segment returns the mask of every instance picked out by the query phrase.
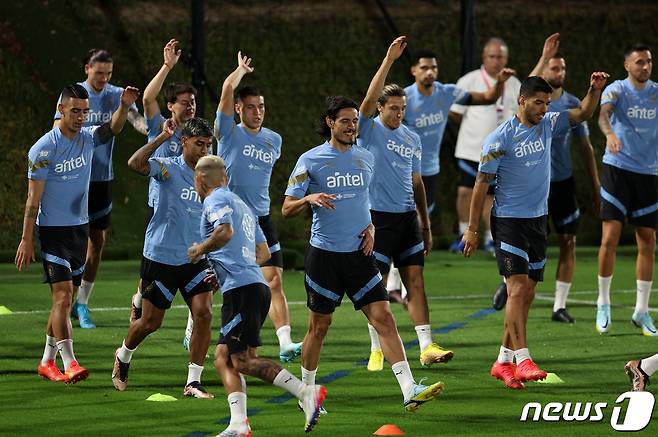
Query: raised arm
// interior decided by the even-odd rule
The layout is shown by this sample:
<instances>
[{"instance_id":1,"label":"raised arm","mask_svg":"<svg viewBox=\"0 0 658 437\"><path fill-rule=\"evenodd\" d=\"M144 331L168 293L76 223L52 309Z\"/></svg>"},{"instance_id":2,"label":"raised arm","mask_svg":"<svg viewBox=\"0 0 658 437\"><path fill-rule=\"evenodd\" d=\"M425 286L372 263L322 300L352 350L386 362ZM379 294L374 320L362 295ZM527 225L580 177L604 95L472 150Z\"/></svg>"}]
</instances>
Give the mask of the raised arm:
<instances>
[{"instance_id":1,"label":"raised arm","mask_svg":"<svg viewBox=\"0 0 658 437\"><path fill-rule=\"evenodd\" d=\"M470 257L478 247L478 230L484 204L489 186L496 176L494 174L478 172L476 177L476 181L473 190L469 213L469 224L462 238L464 246L463 253L464 257Z\"/></svg>"},{"instance_id":2,"label":"raised arm","mask_svg":"<svg viewBox=\"0 0 658 437\"><path fill-rule=\"evenodd\" d=\"M149 175L150 169L148 162L150 158L155 151L163 142L172 137L176 130L176 125L173 119L167 119L163 125L163 130L154 140L137 150L131 157L128 162L128 166L134 171L143 175Z\"/></svg>"},{"instance_id":3,"label":"raised arm","mask_svg":"<svg viewBox=\"0 0 658 437\"><path fill-rule=\"evenodd\" d=\"M242 56L241 51L238 51L238 64L235 70L229 74L223 83L221 93L220 101L218 105L218 111L225 115L232 116L234 113L234 93L243 78L246 74L252 73L254 69L251 65L252 59L246 56Z\"/></svg>"},{"instance_id":4,"label":"raised arm","mask_svg":"<svg viewBox=\"0 0 658 437\"><path fill-rule=\"evenodd\" d=\"M158 72L150 82L144 91L143 101L144 109L144 114L147 119L155 117L160 111L157 99L166 78L171 70L178 61L182 52L178 47L178 42L176 39L172 39L164 46L164 63Z\"/></svg>"},{"instance_id":5,"label":"raised arm","mask_svg":"<svg viewBox=\"0 0 658 437\"><path fill-rule=\"evenodd\" d=\"M591 117L596 109L601 96L601 93L609 76L606 72L595 72L591 74L590 83L590 87L586 95L582 100L580 108L575 108L568 111L569 121L573 124L579 123Z\"/></svg>"},{"instance_id":6,"label":"raised arm","mask_svg":"<svg viewBox=\"0 0 658 437\"><path fill-rule=\"evenodd\" d=\"M360 107L360 114L365 117L370 117L376 112L377 106L377 101L383 89L386 78L392 64L400 57L406 46L406 36L400 36L393 41L389 47L387 53L382 62L379 68L373 77L370 84L366 95Z\"/></svg>"},{"instance_id":7,"label":"raised arm","mask_svg":"<svg viewBox=\"0 0 658 437\"><path fill-rule=\"evenodd\" d=\"M560 40L559 42L560 33L554 33L548 37L545 41L543 48L542 53L536 65L533 69L529 75L529 77L534 76L542 76L543 72L547 66L551 58L557 54L559 48Z\"/></svg>"},{"instance_id":8,"label":"raised arm","mask_svg":"<svg viewBox=\"0 0 658 437\"><path fill-rule=\"evenodd\" d=\"M503 91L505 82L512 76L516 74L515 70L508 68L504 68L497 74L495 86L490 88L485 92L470 92L471 99L465 104L472 105L487 105L495 103L501 95Z\"/></svg>"},{"instance_id":9,"label":"raised arm","mask_svg":"<svg viewBox=\"0 0 658 437\"><path fill-rule=\"evenodd\" d=\"M130 108L128 114L127 121L132 125L135 130L143 135L147 135L147 128L145 120L143 116L136 110L134 108Z\"/></svg>"},{"instance_id":10,"label":"raised arm","mask_svg":"<svg viewBox=\"0 0 658 437\"><path fill-rule=\"evenodd\" d=\"M28 192L25 209L23 224L23 230L20 242L15 257L15 265L19 271L25 270L29 270L30 261L35 261L34 250L34 229L39 210L40 203L46 182L45 180L34 180L30 179L28 182Z\"/></svg>"}]
</instances>

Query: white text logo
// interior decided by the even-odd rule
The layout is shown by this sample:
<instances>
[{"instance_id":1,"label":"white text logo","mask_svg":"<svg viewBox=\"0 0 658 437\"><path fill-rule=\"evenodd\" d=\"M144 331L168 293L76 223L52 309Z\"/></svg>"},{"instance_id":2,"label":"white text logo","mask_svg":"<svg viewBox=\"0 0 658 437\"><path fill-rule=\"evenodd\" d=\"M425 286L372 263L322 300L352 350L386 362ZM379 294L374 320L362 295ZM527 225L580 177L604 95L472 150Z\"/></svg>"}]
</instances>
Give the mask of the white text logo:
<instances>
[{"instance_id":1,"label":"white text logo","mask_svg":"<svg viewBox=\"0 0 658 437\"><path fill-rule=\"evenodd\" d=\"M656 118L656 109L651 109L643 108L636 106L632 106L627 111L627 116L630 118L634 118L646 120L652 120Z\"/></svg>"},{"instance_id":2,"label":"white text logo","mask_svg":"<svg viewBox=\"0 0 658 437\"><path fill-rule=\"evenodd\" d=\"M327 176L327 186L330 188L347 187L364 186L364 179L362 173L356 174L350 174L349 172L342 176L339 172L335 172L334 176Z\"/></svg>"},{"instance_id":3,"label":"white text logo","mask_svg":"<svg viewBox=\"0 0 658 437\"><path fill-rule=\"evenodd\" d=\"M419 117L415 119L415 124L416 128L422 128L435 125L440 124L444 122L444 116L442 111L437 113L433 113L427 115L423 113Z\"/></svg>"},{"instance_id":4,"label":"white text logo","mask_svg":"<svg viewBox=\"0 0 658 437\"><path fill-rule=\"evenodd\" d=\"M419 153L414 153L419 151L412 147L407 147L403 145L399 144L392 140L388 140L387 145L387 149L392 151L398 154L404 158L410 158L415 154L419 155Z\"/></svg>"},{"instance_id":5,"label":"white text logo","mask_svg":"<svg viewBox=\"0 0 658 437\"><path fill-rule=\"evenodd\" d=\"M190 186L189 188L183 188L181 191L181 199L186 200L191 200L195 202L200 202L200 198L199 195L194 188Z\"/></svg>"},{"instance_id":6,"label":"white text logo","mask_svg":"<svg viewBox=\"0 0 658 437\"><path fill-rule=\"evenodd\" d=\"M531 154L542 151L546 148L543 143L541 140L525 142L514 148L515 156L519 158Z\"/></svg>"},{"instance_id":7,"label":"white text logo","mask_svg":"<svg viewBox=\"0 0 658 437\"><path fill-rule=\"evenodd\" d=\"M79 157L66 160L61 163L56 164L54 172L59 173L68 172L79 168L84 166L87 164L83 154Z\"/></svg>"},{"instance_id":8,"label":"white text logo","mask_svg":"<svg viewBox=\"0 0 658 437\"><path fill-rule=\"evenodd\" d=\"M256 159L268 164L274 164L274 156L272 152L266 152L262 150L257 149L254 145L248 144L243 147L243 155Z\"/></svg>"}]
</instances>

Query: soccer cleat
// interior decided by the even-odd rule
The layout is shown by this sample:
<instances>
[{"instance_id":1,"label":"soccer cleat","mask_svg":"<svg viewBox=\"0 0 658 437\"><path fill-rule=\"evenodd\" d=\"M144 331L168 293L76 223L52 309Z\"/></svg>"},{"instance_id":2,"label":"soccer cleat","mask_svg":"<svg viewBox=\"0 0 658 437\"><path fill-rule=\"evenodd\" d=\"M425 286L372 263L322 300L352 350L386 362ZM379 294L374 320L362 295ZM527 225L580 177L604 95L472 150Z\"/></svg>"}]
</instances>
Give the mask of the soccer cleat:
<instances>
[{"instance_id":1,"label":"soccer cleat","mask_svg":"<svg viewBox=\"0 0 658 437\"><path fill-rule=\"evenodd\" d=\"M192 397L200 399L212 399L215 397L211 393L207 392L205 388L201 385L199 381L193 381L186 385L183 392L184 396Z\"/></svg>"},{"instance_id":2,"label":"soccer cleat","mask_svg":"<svg viewBox=\"0 0 658 437\"><path fill-rule=\"evenodd\" d=\"M523 382L528 381L536 381L545 379L548 373L538 368L534 362L530 359L526 359L520 363L516 365L515 372L515 378L519 381Z\"/></svg>"},{"instance_id":3,"label":"soccer cleat","mask_svg":"<svg viewBox=\"0 0 658 437\"><path fill-rule=\"evenodd\" d=\"M281 362L285 363L290 362L301 355L302 347L303 343L301 342L299 343L291 343L284 348L280 350L279 357Z\"/></svg>"},{"instance_id":4,"label":"soccer cleat","mask_svg":"<svg viewBox=\"0 0 658 437\"><path fill-rule=\"evenodd\" d=\"M189 351L190 343L191 338L186 333L184 336L182 344L184 349L188 351Z\"/></svg>"},{"instance_id":5,"label":"soccer cleat","mask_svg":"<svg viewBox=\"0 0 658 437\"><path fill-rule=\"evenodd\" d=\"M320 385L310 385L304 388L302 396L302 408L304 412L306 421L305 422L305 432L311 432L316 424L321 413L322 405L326 397L327 392L326 388Z\"/></svg>"},{"instance_id":6,"label":"soccer cleat","mask_svg":"<svg viewBox=\"0 0 658 437\"><path fill-rule=\"evenodd\" d=\"M609 304L600 304L602 305L597 305L596 326L597 331L601 334L604 334L608 332L611 322L611 313Z\"/></svg>"},{"instance_id":7,"label":"soccer cleat","mask_svg":"<svg viewBox=\"0 0 658 437\"><path fill-rule=\"evenodd\" d=\"M482 250L493 256L494 254L495 256L495 245L493 240L490 240L484 243Z\"/></svg>"},{"instance_id":8,"label":"soccer cleat","mask_svg":"<svg viewBox=\"0 0 658 437\"><path fill-rule=\"evenodd\" d=\"M658 333L651 317L647 312L643 313L634 313L632 317L632 323L637 327L642 329L642 334L645 336L658 336Z\"/></svg>"},{"instance_id":9,"label":"soccer cleat","mask_svg":"<svg viewBox=\"0 0 658 437\"><path fill-rule=\"evenodd\" d=\"M645 391L646 387L649 383L649 377L641 368L641 360L633 360L628 362L625 366L625 372L629 377L632 391Z\"/></svg>"},{"instance_id":10,"label":"soccer cleat","mask_svg":"<svg viewBox=\"0 0 658 437\"><path fill-rule=\"evenodd\" d=\"M73 306L72 313L76 313L76 317L79 321L80 327L84 329L93 329L97 327L93 322L90 317L90 313L87 305L76 302Z\"/></svg>"},{"instance_id":11,"label":"soccer cleat","mask_svg":"<svg viewBox=\"0 0 658 437\"><path fill-rule=\"evenodd\" d=\"M462 249L460 245L462 241L463 234L462 234L458 236L458 237L449 247L449 252L454 253L461 253Z\"/></svg>"},{"instance_id":12,"label":"soccer cleat","mask_svg":"<svg viewBox=\"0 0 658 437\"><path fill-rule=\"evenodd\" d=\"M566 308L562 308L552 313L552 320L558 322L571 324L575 323L575 320L567 313Z\"/></svg>"},{"instance_id":13,"label":"soccer cleat","mask_svg":"<svg viewBox=\"0 0 658 437\"><path fill-rule=\"evenodd\" d=\"M76 361L72 361L68 369L66 369L64 373L67 378L66 383L69 384L74 384L78 382L86 379L89 375L88 370L80 366Z\"/></svg>"},{"instance_id":14,"label":"soccer cleat","mask_svg":"<svg viewBox=\"0 0 658 437\"><path fill-rule=\"evenodd\" d=\"M320 415L324 415L328 414L328 413L324 406L321 406L320 409ZM298 400L298 406L299 410L303 412L303 404L301 400Z\"/></svg>"},{"instance_id":15,"label":"soccer cleat","mask_svg":"<svg viewBox=\"0 0 658 437\"><path fill-rule=\"evenodd\" d=\"M420 362L422 366L428 367L435 363L441 363L446 362L452 359L454 354L452 351L446 350L440 347L438 344L433 342L421 352L420 357Z\"/></svg>"},{"instance_id":16,"label":"soccer cleat","mask_svg":"<svg viewBox=\"0 0 658 437\"><path fill-rule=\"evenodd\" d=\"M424 403L435 399L440 395L444 388L444 382L438 382L428 386L422 385L423 379L418 383L414 383L410 391L404 399L404 409L409 412L414 412Z\"/></svg>"},{"instance_id":17,"label":"soccer cleat","mask_svg":"<svg viewBox=\"0 0 658 437\"><path fill-rule=\"evenodd\" d=\"M55 362L55 360L50 360L44 365L40 362L38 366L37 371L38 375L45 379L57 382L64 382L68 379L67 376L60 371Z\"/></svg>"},{"instance_id":18,"label":"soccer cleat","mask_svg":"<svg viewBox=\"0 0 658 437\"><path fill-rule=\"evenodd\" d=\"M229 427L215 437L252 437L252 431L250 427L248 419L246 419L244 424L229 424Z\"/></svg>"},{"instance_id":19,"label":"soccer cleat","mask_svg":"<svg viewBox=\"0 0 658 437\"><path fill-rule=\"evenodd\" d=\"M131 301L130 324L137 320L141 318L142 310L141 308L137 308L134 303L134 299L137 293L136 293L132 296Z\"/></svg>"},{"instance_id":20,"label":"soccer cleat","mask_svg":"<svg viewBox=\"0 0 658 437\"><path fill-rule=\"evenodd\" d=\"M367 371L383 371L383 366L384 358L382 350L378 349L371 352L367 366Z\"/></svg>"},{"instance_id":21,"label":"soccer cleat","mask_svg":"<svg viewBox=\"0 0 658 437\"><path fill-rule=\"evenodd\" d=\"M506 363L502 363L498 361L495 361L490 371L490 375L495 378L504 382L507 387L513 389L524 389L524 384L518 380L517 381L515 374L516 366L513 362Z\"/></svg>"},{"instance_id":22,"label":"soccer cleat","mask_svg":"<svg viewBox=\"0 0 658 437\"><path fill-rule=\"evenodd\" d=\"M125 363L119 360L118 356L119 348L115 352L115 357L114 364L111 377L114 387L119 391L123 391L126 389L127 385L128 374L130 363Z\"/></svg>"},{"instance_id":23,"label":"soccer cleat","mask_svg":"<svg viewBox=\"0 0 658 437\"><path fill-rule=\"evenodd\" d=\"M505 307L508 295L507 291L507 287L505 282L501 282L495 291L492 300L492 305L495 310L500 311Z\"/></svg>"}]
</instances>

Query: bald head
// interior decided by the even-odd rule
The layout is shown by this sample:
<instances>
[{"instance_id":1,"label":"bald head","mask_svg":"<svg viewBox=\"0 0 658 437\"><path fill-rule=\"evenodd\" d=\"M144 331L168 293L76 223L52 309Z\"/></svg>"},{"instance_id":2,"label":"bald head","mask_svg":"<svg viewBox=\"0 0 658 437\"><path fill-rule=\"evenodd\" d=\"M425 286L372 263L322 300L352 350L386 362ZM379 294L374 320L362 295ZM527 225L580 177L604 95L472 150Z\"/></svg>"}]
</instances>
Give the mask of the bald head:
<instances>
[{"instance_id":1,"label":"bald head","mask_svg":"<svg viewBox=\"0 0 658 437\"><path fill-rule=\"evenodd\" d=\"M502 69L506 67L508 58L508 51L507 44L502 39L493 37L489 39L485 44L483 48L483 52L482 56L484 68L490 76L495 77Z\"/></svg>"},{"instance_id":2,"label":"bald head","mask_svg":"<svg viewBox=\"0 0 658 437\"><path fill-rule=\"evenodd\" d=\"M215 188L227 185L228 181L224 160L218 156L212 155L208 155L199 159L195 168L195 187L197 191L202 198L205 198L209 192Z\"/></svg>"}]
</instances>

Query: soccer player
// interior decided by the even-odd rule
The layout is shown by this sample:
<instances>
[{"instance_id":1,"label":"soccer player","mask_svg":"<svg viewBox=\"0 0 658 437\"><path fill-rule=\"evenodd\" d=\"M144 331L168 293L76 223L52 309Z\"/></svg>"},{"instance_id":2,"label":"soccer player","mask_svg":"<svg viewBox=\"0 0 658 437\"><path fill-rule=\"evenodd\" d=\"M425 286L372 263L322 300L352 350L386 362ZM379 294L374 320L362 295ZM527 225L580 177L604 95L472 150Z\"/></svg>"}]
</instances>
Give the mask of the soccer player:
<instances>
[{"instance_id":1,"label":"soccer player","mask_svg":"<svg viewBox=\"0 0 658 437\"><path fill-rule=\"evenodd\" d=\"M109 121L100 126L82 127L89 112L89 96L87 90L79 84L72 84L63 89L58 107L61 117L58 125L39 139L30 149L28 156L28 192L21 241L16 252L15 263L19 271L29 268L30 261L34 261L34 232L36 223L44 270L44 282L50 283L52 306L46 329L46 342L43 356L37 370L39 375L49 380L73 383L87 378L89 372L78 364L73 351L72 330L69 317L74 293L81 282L89 233L88 197L94 149L105 144L122 130L130 108L140 93L136 88L128 87L121 94L119 106ZM57 367L55 360L58 350L64 363L64 374Z\"/></svg>"},{"instance_id":2,"label":"soccer player","mask_svg":"<svg viewBox=\"0 0 658 437\"><path fill-rule=\"evenodd\" d=\"M89 314L88 303L93 289L109 227L112 207L112 181L114 177L112 158L114 143L114 136L109 142L95 148L91 166L91 178L89 190L89 237L84 271L76 300L72 308L72 316L79 320L80 327L88 329L96 327ZM82 63L87 79L79 84L87 90L89 97L89 114L83 126L99 126L111 120L113 112L118 109L123 88L115 86L109 83L113 73L113 61L109 52L101 49L90 49ZM129 110L127 119L138 132L146 135L146 126L143 118L139 113L137 108L134 104ZM57 109L54 117L56 126L61 114Z\"/></svg>"},{"instance_id":3,"label":"soccer player","mask_svg":"<svg viewBox=\"0 0 658 437\"><path fill-rule=\"evenodd\" d=\"M279 134L263 126L266 108L263 95L258 89L248 86L243 87L237 91L237 101L234 97L234 93L244 76L252 72L251 59L238 52L238 66L225 80L223 84L215 124L216 133L218 140L218 153L225 161L229 178L229 188L239 196L258 216L258 221L265 234L271 255L270 259L260 266L271 291L271 303L269 315L278 336L280 350L279 357L282 362L289 362L300 355L302 344L292 342L288 307L282 284L283 257L276 229L270 215L269 184L274 165L281 155L282 138ZM234 121L235 113L239 115L240 123Z\"/></svg>"},{"instance_id":4,"label":"soccer player","mask_svg":"<svg viewBox=\"0 0 658 437\"><path fill-rule=\"evenodd\" d=\"M629 377L632 391L646 391L646 386L650 383L649 379L658 369L658 354L653 355L653 356L639 360L630 360L625 366L625 372Z\"/></svg>"},{"instance_id":5,"label":"soccer player","mask_svg":"<svg viewBox=\"0 0 658 437\"><path fill-rule=\"evenodd\" d=\"M378 333L383 353L393 370L401 389L405 410L414 411L423 403L435 399L443 389L443 383L438 382L429 386L415 383L389 306L387 293L373 255L375 230L370 217L368 191L373 176L374 160L373 154L355 144L358 125L358 105L350 99L340 96L328 98L328 109L320 120L319 132L329 140L301 155L290 177L281 213L286 218L304 213L310 205L313 214L310 245L305 256L307 304L310 310L308 330L303 342L302 355L302 381L309 385L314 385L322 345L332 320L332 314L346 293L353 303L355 310L361 310Z\"/></svg>"},{"instance_id":6,"label":"soccer player","mask_svg":"<svg viewBox=\"0 0 658 437\"><path fill-rule=\"evenodd\" d=\"M642 45L633 45L624 52L624 67L628 73L627 79L614 81L603 93L599 118L599 125L606 138L606 148L603 158L601 182L601 198L602 238L598 260L598 272L599 294L597 302L596 328L601 334L609 332L611 322L610 305L610 290L617 248L622 228L626 220L634 226L638 251L636 263L637 288L636 303L632 321L647 336L658 336L652 319L648 312L655 258L656 230L658 223L658 123L656 117L658 110L658 84L650 80L652 68L652 56L649 47Z\"/></svg>"},{"instance_id":7,"label":"soccer player","mask_svg":"<svg viewBox=\"0 0 658 437\"><path fill-rule=\"evenodd\" d=\"M566 133L571 124L580 123L593 114L607 77L607 73L595 72L590 77L590 88L580 107L561 112L547 112L552 87L544 79L534 76L524 79L520 89L518 114L500 126L485 139L478 174L470 208L469 225L463 237L465 257L470 257L477 248L478 240L477 230L489 184L496 178L496 184L491 221L499 272L506 278L508 294L502 342L499 355L490 372L493 377L503 380L506 386L513 389L524 388L523 382L544 379L547 374L536 366L529 354L526 338L526 327L529 309L534 297L536 284L543 279L547 238L547 203L549 191L551 147L552 136Z\"/></svg>"},{"instance_id":8,"label":"soccer player","mask_svg":"<svg viewBox=\"0 0 658 437\"><path fill-rule=\"evenodd\" d=\"M571 143L572 135L576 138L593 188L593 203L598 211L599 205L599 192L600 186L594 151L589 139L589 133L586 121L574 126L563 135L553 135L551 147L551 181L548 202L548 211L558 238L560 252L556 274L555 297L552 316L553 321L565 323L575 323L573 319L566 310L566 303L574 272L576 252L576 235L578 227L580 212L576 197L571 158ZM580 100L563 89L566 72L566 63L563 55L558 52L559 44L559 34L553 34L546 40L542 55L530 75L543 77L553 89L550 97L551 101L548 108L549 112L561 112L580 106Z\"/></svg>"},{"instance_id":9,"label":"soccer player","mask_svg":"<svg viewBox=\"0 0 658 437\"><path fill-rule=\"evenodd\" d=\"M193 264L187 259L187 249L201 238L199 225L202 207L198 193L194 190L194 169L199 159L207 154L212 142L212 126L202 118L193 118L187 121L181 132L182 154L174 158L151 157L158 148L175 134L177 127L173 118L166 121L160 134L152 141L135 152L127 163L131 169L156 181L157 201L154 205L154 212L146 231L141 268L142 313L140 318L131 324L122 345L116 350L112 379L115 388L120 391L126 390L129 367L134 351L145 338L159 328L178 290L182 295L193 316L195 325L189 349L190 358L187 381L183 391L183 395L198 398L213 398L201 384L201 374L211 335L212 305L212 287L206 280L208 265L205 259Z\"/></svg>"},{"instance_id":10,"label":"soccer player","mask_svg":"<svg viewBox=\"0 0 658 437\"><path fill-rule=\"evenodd\" d=\"M375 230L374 256L385 283L392 259L408 292L408 310L416 330L420 347L420 363L425 366L451 360L453 352L441 348L437 343L433 342L423 276L424 256L431 252L432 242L429 217L421 172L421 157L422 149L420 137L408 127L401 124L406 108L406 98L404 89L395 84L384 85L389 69L402 53L407 44L403 35L392 42L382 63L373 78L360 108L358 145L371 152L374 157L374 171L369 189L370 213ZM367 369L371 371L383 370L383 355L377 332L372 324L368 324L371 341L371 352Z\"/></svg>"},{"instance_id":11,"label":"soccer player","mask_svg":"<svg viewBox=\"0 0 658 437\"><path fill-rule=\"evenodd\" d=\"M458 160L459 177L457 191L456 207L459 221L459 240L451 245L451 251L457 252L461 237L468 224L469 208L483 141L497 126L514 115L518 108L517 98L521 82L515 77L511 77L505 82L500 96L493 105L466 106L454 103L450 108L449 118L460 125L455 150L455 156ZM483 47L481 67L466 74L457 81L457 87L469 92L485 92L495 86L497 76L507 64L509 51L506 43L501 38L490 38ZM493 254L494 248L490 229L489 214L493 201L494 186L491 184L485 203L483 220L484 240L483 249Z\"/></svg>"},{"instance_id":12,"label":"soccer player","mask_svg":"<svg viewBox=\"0 0 658 437\"><path fill-rule=\"evenodd\" d=\"M215 353L215 366L221 378L228 397L231 419L228 427L219 436L251 435L247 418L246 385L241 374L254 376L288 391L301 401L306 415L305 431L311 431L318 419L319 411L326 395L326 388L319 386L308 386L273 361L257 356L257 348L261 343L259 333L270 308L270 291L260 267L270 256L267 240L254 213L239 196L229 190L227 186L229 180L223 159L217 156L208 156L200 159L195 168L195 188L203 200L203 210L201 218L201 230L203 241L190 247L187 252L191 262L198 262L203 256L207 257L220 283L223 296L220 336Z\"/></svg>"}]
</instances>

